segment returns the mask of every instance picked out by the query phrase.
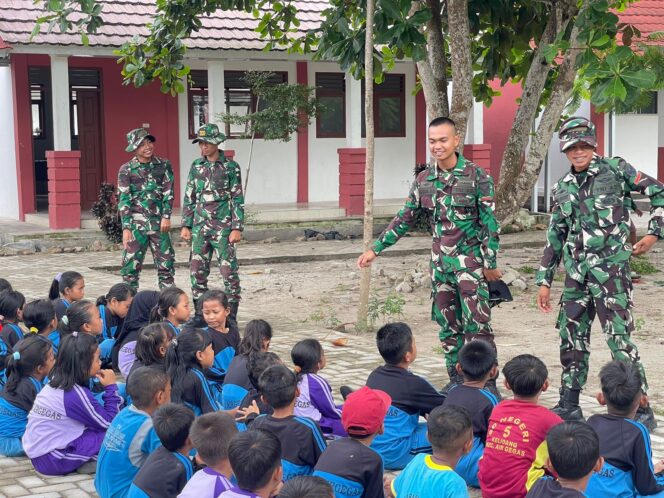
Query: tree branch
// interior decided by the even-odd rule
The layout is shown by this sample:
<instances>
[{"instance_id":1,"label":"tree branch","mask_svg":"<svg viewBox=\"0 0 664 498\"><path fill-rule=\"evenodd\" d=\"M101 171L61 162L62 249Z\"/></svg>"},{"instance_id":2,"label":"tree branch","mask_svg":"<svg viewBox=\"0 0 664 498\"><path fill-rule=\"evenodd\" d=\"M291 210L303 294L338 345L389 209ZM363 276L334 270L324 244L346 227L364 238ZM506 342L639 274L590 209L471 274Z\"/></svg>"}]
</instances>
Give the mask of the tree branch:
<instances>
[{"instance_id":1,"label":"tree branch","mask_svg":"<svg viewBox=\"0 0 664 498\"><path fill-rule=\"evenodd\" d=\"M451 118L455 121L457 131L461 138L459 150L463 150L469 113L473 105L472 86L473 71L472 66L468 8L468 0L448 0L448 24L453 84L453 90L451 102Z\"/></svg>"}]
</instances>

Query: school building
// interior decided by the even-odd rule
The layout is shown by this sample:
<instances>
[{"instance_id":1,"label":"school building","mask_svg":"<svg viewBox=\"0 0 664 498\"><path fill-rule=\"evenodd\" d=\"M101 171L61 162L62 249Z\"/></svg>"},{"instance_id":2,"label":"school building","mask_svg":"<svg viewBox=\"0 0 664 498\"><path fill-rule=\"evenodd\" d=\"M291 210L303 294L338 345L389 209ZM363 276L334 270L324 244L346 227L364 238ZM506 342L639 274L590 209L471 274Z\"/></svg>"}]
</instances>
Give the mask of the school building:
<instances>
[{"instance_id":1,"label":"school building","mask_svg":"<svg viewBox=\"0 0 664 498\"><path fill-rule=\"evenodd\" d=\"M278 51L263 51L264 42L254 30L258 22L248 13L221 11L201 19L203 27L186 42L188 49L185 63L192 68L192 82L185 93L173 97L160 91L158 82L139 89L122 84L121 68L112 52L136 35L144 35L155 11L154 0L102 0L104 24L85 47L77 33L43 32L30 41L30 35L41 8L30 0L9 0L0 11L0 144L4 156L0 162L0 216L45 224L53 228L96 226L88 213L102 182L116 183L119 167L131 157L125 151L127 130L144 126L157 138L155 154L170 159L174 167L177 210L191 162L198 156L198 146L190 144L197 128L222 112L249 113L256 109L256 100L244 83L243 74L249 70L273 71L276 81L314 86L328 110L286 142L255 139L246 201L259 216L266 211L291 213L293 220L311 217L320 219L362 214L363 178L363 83L342 72L337 63L312 61L310 57ZM428 160L426 129L428 120L422 91L413 96L417 73L413 62L398 63L382 84L375 87L374 115L376 124L375 191L378 213L391 214L402 203L413 177L413 167ZM659 92L650 107L637 114L597 116L587 104L578 112L597 120L601 153L621 155L647 173L664 179L664 92ZM508 84L489 109L476 104L471 113L464 154L488 170L497 180L502 153L516 109L520 87ZM568 168L554 139L531 203L532 210L547 211L550 187ZM664 8L654 5L660 2L644 0L632 5L623 19L636 24L644 33L664 29ZM246 171L250 141L242 136L245 129L220 123L228 138L223 146ZM302 31L315 27L328 4L324 0L297 1Z\"/></svg>"}]
</instances>

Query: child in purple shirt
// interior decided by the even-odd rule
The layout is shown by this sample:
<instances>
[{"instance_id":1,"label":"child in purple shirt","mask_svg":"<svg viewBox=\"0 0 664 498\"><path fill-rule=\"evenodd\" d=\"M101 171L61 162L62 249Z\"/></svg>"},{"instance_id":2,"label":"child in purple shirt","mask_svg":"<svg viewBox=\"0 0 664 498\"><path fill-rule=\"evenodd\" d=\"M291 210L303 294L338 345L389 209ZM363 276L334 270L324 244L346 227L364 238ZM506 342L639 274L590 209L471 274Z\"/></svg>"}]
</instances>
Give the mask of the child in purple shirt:
<instances>
[{"instance_id":1,"label":"child in purple shirt","mask_svg":"<svg viewBox=\"0 0 664 498\"><path fill-rule=\"evenodd\" d=\"M101 370L100 352L96 338L84 333L74 332L63 338L56 363L52 370L49 384L40 391L28 416L28 422L23 440L24 450L38 472L48 475L62 475L72 472L97 456L107 429L119 410L122 400L119 396L113 370ZM103 405L96 400L88 387L91 378L96 377L104 388Z\"/></svg>"}]
</instances>

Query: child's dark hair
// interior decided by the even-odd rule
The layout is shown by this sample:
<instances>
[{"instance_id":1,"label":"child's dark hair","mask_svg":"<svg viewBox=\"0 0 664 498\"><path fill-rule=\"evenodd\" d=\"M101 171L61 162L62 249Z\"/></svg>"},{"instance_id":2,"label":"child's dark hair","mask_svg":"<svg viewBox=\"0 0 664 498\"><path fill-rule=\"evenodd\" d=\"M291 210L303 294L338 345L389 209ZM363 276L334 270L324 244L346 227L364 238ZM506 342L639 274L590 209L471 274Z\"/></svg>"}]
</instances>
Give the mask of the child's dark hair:
<instances>
[{"instance_id":1,"label":"child's dark hair","mask_svg":"<svg viewBox=\"0 0 664 498\"><path fill-rule=\"evenodd\" d=\"M49 290L48 299L54 300L64 293L65 289L74 287L74 286L79 280L83 280L83 276L79 272L73 271L67 271L60 274L53 280Z\"/></svg>"},{"instance_id":2,"label":"child's dark hair","mask_svg":"<svg viewBox=\"0 0 664 498\"><path fill-rule=\"evenodd\" d=\"M7 280L3 278L0 278L0 292L9 291L13 290L11 283Z\"/></svg>"},{"instance_id":3,"label":"child's dark hair","mask_svg":"<svg viewBox=\"0 0 664 498\"><path fill-rule=\"evenodd\" d=\"M538 358L529 354L523 354L515 357L506 363L502 371L506 380L514 394L525 397L531 397L536 395L540 392L548 377L548 371L544 363Z\"/></svg>"},{"instance_id":4,"label":"child's dark hair","mask_svg":"<svg viewBox=\"0 0 664 498\"><path fill-rule=\"evenodd\" d=\"M169 452L176 452L185 447L191 426L195 418L194 412L188 407L184 405L172 403L168 403L158 408L152 416L153 424L154 429L162 444Z\"/></svg>"},{"instance_id":5,"label":"child's dark hair","mask_svg":"<svg viewBox=\"0 0 664 498\"><path fill-rule=\"evenodd\" d=\"M465 344L458 353L458 361L461 367L463 373L464 379L471 381L476 381L484 379L490 373L496 362L496 352L488 342L480 340L474 340Z\"/></svg>"},{"instance_id":6,"label":"child's dark hair","mask_svg":"<svg viewBox=\"0 0 664 498\"><path fill-rule=\"evenodd\" d=\"M265 400L272 408L277 409L286 407L293 402L296 396L297 385L298 383L296 375L284 365L273 365L265 370L260 376L258 383L260 392Z\"/></svg>"},{"instance_id":7,"label":"child's dark hair","mask_svg":"<svg viewBox=\"0 0 664 498\"><path fill-rule=\"evenodd\" d=\"M55 365L52 370L50 376L50 386L57 389L61 389L67 391L71 389L76 385L88 387L90 377L89 373L98 347L98 342L96 338L90 335L83 333L75 332L66 336L61 340Z\"/></svg>"},{"instance_id":8,"label":"child's dark hair","mask_svg":"<svg viewBox=\"0 0 664 498\"><path fill-rule=\"evenodd\" d=\"M113 285L106 294L98 297L95 304L97 306L103 305L107 305L113 298L120 302L123 302L130 298L134 297L137 291L127 283L122 282Z\"/></svg>"},{"instance_id":9,"label":"child's dark hair","mask_svg":"<svg viewBox=\"0 0 664 498\"><path fill-rule=\"evenodd\" d=\"M170 307L177 307L181 296L186 294L183 290L177 287L169 287L160 291L157 307L155 309L151 318L151 322L166 320L168 317Z\"/></svg>"},{"instance_id":10,"label":"child's dark hair","mask_svg":"<svg viewBox=\"0 0 664 498\"><path fill-rule=\"evenodd\" d=\"M281 464L281 443L275 434L262 429L253 429L249 431L238 433L230 442L228 452L230 463L238 485L241 489L252 491L262 488L269 482L274 472Z\"/></svg>"},{"instance_id":11,"label":"child's dark hair","mask_svg":"<svg viewBox=\"0 0 664 498\"><path fill-rule=\"evenodd\" d=\"M318 370L318 366L324 354L324 351L322 346L318 340L310 338L311 339L305 339L295 344L291 351L291 358L296 368L298 375L302 375L314 372Z\"/></svg>"},{"instance_id":12,"label":"child's dark hair","mask_svg":"<svg viewBox=\"0 0 664 498\"><path fill-rule=\"evenodd\" d=\"M378 350L385 362L391 365L395 365L401 362L406 354L412 350L413 338L412 332L409 326L402 322L389 323L381 327L377 332L376 339Z\"/></svg>"},{"instance_id":13,"label":"child's dark hair","mask_svg":"<svg viewBox=\"0 0 664 498\"><path fill-rule=\"evenodd\" d=\"M282 364L281 360L275 353L267 352L261 352L250 355L247 366L248 375L250 382L255 389L259 390L259 378L266 369L272 366Z\"/></svg>"},{"instance_id":14,"label":"child's dark hair","mask_svg":"<svg viewBox=\"0 0 664 498\"><path fill-rule=\"evenodd\" d=\"M228 309L229 305L228 297L223 291L215 289L211 289L206 291L202 296L199 304L202 308L203 303L210 301L217 301L221 304L223 308Z\"/></svg>"},{"instance_id":15,"label":"child's dark hair","mask_svg":"<svg viewBox=\"0 0 664 498\"><path fill-rule=\"evenodd\" d=\"M26 326L33 332L41 333L42 331L46 330L56 316L55 308L51 300L44 299L39 299L26 304L23 311L23 320Z\"/></svg>"},{"instance_id":16,"label":"child's dark hair","mask_svg":"<svg viewBox=\"0 0 664 498\"><path fill-rule=\"evenodd\" d=\"M592 471L600 456L599 439L597 434L593 428L584 422L574 421L558 424L550 429L546 438L549 456L556 473L563 479L577 480L586 476Z\"/></svg>"},{"instance_id":17,"label":"child's dark hair","mask_svg":"<svg viewBox=\"0 0 664 498\"><path fill-rule=\"evenodd\" d=\"M7 359L6 370L7 379L5 387L6 392L15 393L21 379L31 375L40 365L44 365L48 360L48 354L52 350L52 346L49 340L43 337L36 335L29 335L16 343L13 349L14 353L8 355Z\"/></svg>"},{"instance_id":18,"label":"child's dark hair","mask_svg":"<svg viewBox=\"0 0 664 498\"><path fill-rule=\"evenodd\" d=\"M238 354L250 355L250 354L263 351L264 341L271 341L273 333L271 325L266 321L262 319L255 319L248 322L245 328L245 332L238 349Z\"/></svg>"},{"instance_id":19,"label":"child's dark hair","mask_svg":"<svg viewBox=\"0 0 664 498\"><path fill-rule=\"evenodd\" d=\"M298 476L286 482L279 493L279 498L334 498L335 494L333 489L329 482L321 477L308 475L306 476Z\"/></svg>"},{"instance_id":20,"label":"child's dark hair","mask_svg":"<svg viewBox=\"0 0 664 498\"><path fill-rule=\"evenodd\" d=\"M59 322L58 329L62 335L67 335L73 332L82 330L83 325L90 323L92 320L92 315L91 310L95 306L93 302L88 300L83 299L83 300L76 301L67 308L65 313Z\"/></svg>"},{"instance_id":21,"label":"child's dark hair","mask_svg":"<svg viewBox=\"0 0 664 498\"><path fill-rule=\"evenodd\" d=\"M171 381L165 371L149 368L145 366L141 366L132 371L128 379L126 388L133 405L140 409L149 408L157 392L166 390L167 384Z\"/></svg>"},{"instance_id":22,"label":"child's dark hair","mask_svg":"<svg viewBox=\"0 0 664 498\"><path fill-rule=\"evenodd\" d=\"M171 342L166 355L166 370L171 379L172 387L171 397L174 403L178 403L182 401L182 387L183 381L188 371L192 368L200 368L200 364L195 354L204 351L212 342L208 333L200 329L191 329L183 332Z\"/></svg>"},{"instance_id":23,"label":"child's dark hair","mask_svg":"<svg viewBox=\"0 0 664 498\"><path fill-rule=\"evenodd\" d=\"M174 330L166 322L157 322L146 326L141 329L137 338L135 350L136 359L140 361L145 366L151 365L155 363L160 363L163 359L160 354L159 349L164 343L172 341L175 336Z\"/></svg>"},{"instance_id":24,"label":"child's dark hair","mask_svg":"<svg viewBox=\"0 0 664 498\"><path fill-rule=\"evenodd\" d=\"M3 322L14 322L18 320L18 310L22 308L25 304L25 298L23 294L17 291L11 290L7 290L0 293L0 314L3 318Z\"/></svg>"},{"instance_id":25,"label":"child's dark hair","mask_svg":"<svg viewBox=\"0 0 664 498\"><path fill-rule=\"evenodd\" d=\"M641 392L641 387L642 383L639 371L635 365L629 362L613 360L602 367L599 375L601 388L608 406L622 412L626 412L632 409Z\"/></svg>"},{"instance_id":26,"label":"child's dark hair","mask_svg":"<svg viewBox=\"0 0 664 498\"><path fill-rule=\"evenodd\" d=\"M429 441L434 449L449 451L454 451L462 447L472 436L472 425L471 416L468 410L464 407L453 405L441 405L431 411L427 420L427 431Z\"/></svg>"},{"instance_id":27,"label":"child's dark hair","mask_svg":"<svg viewBox=\"0 0 664 498\"><path fill-rule=\"evenodd\" d=\"M232 417L226 413L220 412L212 412L197 417L192 426L190 432L190 437L195 449L207 466L213 466L217 465L228 458L228 447L231 440L238 432L236 424Z\"/></svg>"}]
</instances>

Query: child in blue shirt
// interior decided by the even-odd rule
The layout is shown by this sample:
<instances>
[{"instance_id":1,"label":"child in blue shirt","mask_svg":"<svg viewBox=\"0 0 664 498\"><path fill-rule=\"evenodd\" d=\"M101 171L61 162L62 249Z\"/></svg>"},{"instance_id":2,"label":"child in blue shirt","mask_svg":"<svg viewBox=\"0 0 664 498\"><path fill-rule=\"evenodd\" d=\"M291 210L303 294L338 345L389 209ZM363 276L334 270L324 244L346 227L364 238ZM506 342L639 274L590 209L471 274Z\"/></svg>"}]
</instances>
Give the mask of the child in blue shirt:
<instances>
[{"instance_id":1,"label":"child in blue shirt","mask_svg":"<svg viewBox=\"0 0 664 498\"><path fill-rule=\"evenodd\" d=\"M51 343L55 355L57 355L60 339L60 335L57 329L58 324L54 307L52 301L45 299L39 299L26 304L23 311L23 320L30 333L37 334L48 339Z\"/></svg>"},{"instance_id":2,"label":"child in blue shirt","mask_svg":"<svg viewBox=\"0 0 664 498\"><path fill-rule=\"evenodd\" d=\"M53 301L58 321L63 317L67 309L76 301L84 299L85 295L85 284L83 276L79 272L73 271L66 271L56 275L49 290L48 298Z\"/></svg>"},{"instance_id":3,"label":"child in blue shirt","mask_svg":"<svg viewBox=\"0 0 664 498\"><path fill-rule=\"evenodd\" d=\"M55 362L53 349L47 338L32 334L15 344L13 353L9 355L7 363L7 382L5 388L0 394L0 455L13 457L25 455L21 442L26 428L29 413L36 397L43 387L43 382L50 372Z\"/></svg>"},{"instance_id":4,"label":"child in blue shirt","mask_svg":"<svg viewBox=\"0 0 664 498\"><path fill-rule=\"evenodd\" d=\"M100 498L124 498L127 494L132 480L150 454L161 445L153 427L152 414L161 406L170 401L170 381L164 370L160 372L145 367L141 367L134 371L127 385L127 390L133 402L121 411L114 419L107 431L98 456L95 480L95 487Z\"/></svg>"},{"instance_id":5,"label":"child in blue shirt","mask_svg":"<svg viewBox=\"0 0 664 498\"><path fill-rule=\"evenodd\" d=\"M123 282L114 285L109 289L108 293L97 298L96 303L102 323L102 331L99 338L103 364L110 366L112 358L112 350L117 337L121 330L125 318L127 314L133 298L136 293L135 289L128 284Z\"/></svg>"},{"instance_id":6,"label":"child in blue shirt","mask_svg":"<svg viewBox=\"0 0 664 498\"><path fill-rule=\"evenodd\" d=\"M18 323L22 320L22 314L25 303L25 297L19 292L12 290L7 290L0 293L0 387L1 389L6 377L5 371L7 359L12 352L15 344L25 336Z\"/></svg>"},{"instance_id":7,"label":"child in blue shirt","mask_svg":"<svg viewBox=\"0 0 664 498\"><path fill-rule=\"evenodd\" d=\"M149 456L134 478L127 494L127 498L177 498L193 474L193 465L188 455L193 448L189 434L190 429L195 417L194 413L187 407L170 403L163 406L156 410L153 416L153 423L154 429L162 445Z\"/></svg>"},{"instance_id":8,"label":"child in blue shirt","mask_svg":"<svg viewBox=\"0 0 664 498\"><path fill-rule=\"evenodd\" d=\"M440 406L430 412L427 422L427 436L432 445L433 455L418 454L392 482L390 488L392 497L405 497L416 496L420 498L462 498L469 497L465 481L454 470L460 458L471 449L473 442L472 424L469 412L465 408L457 406Z\"/></svg>"}]
</instances>

